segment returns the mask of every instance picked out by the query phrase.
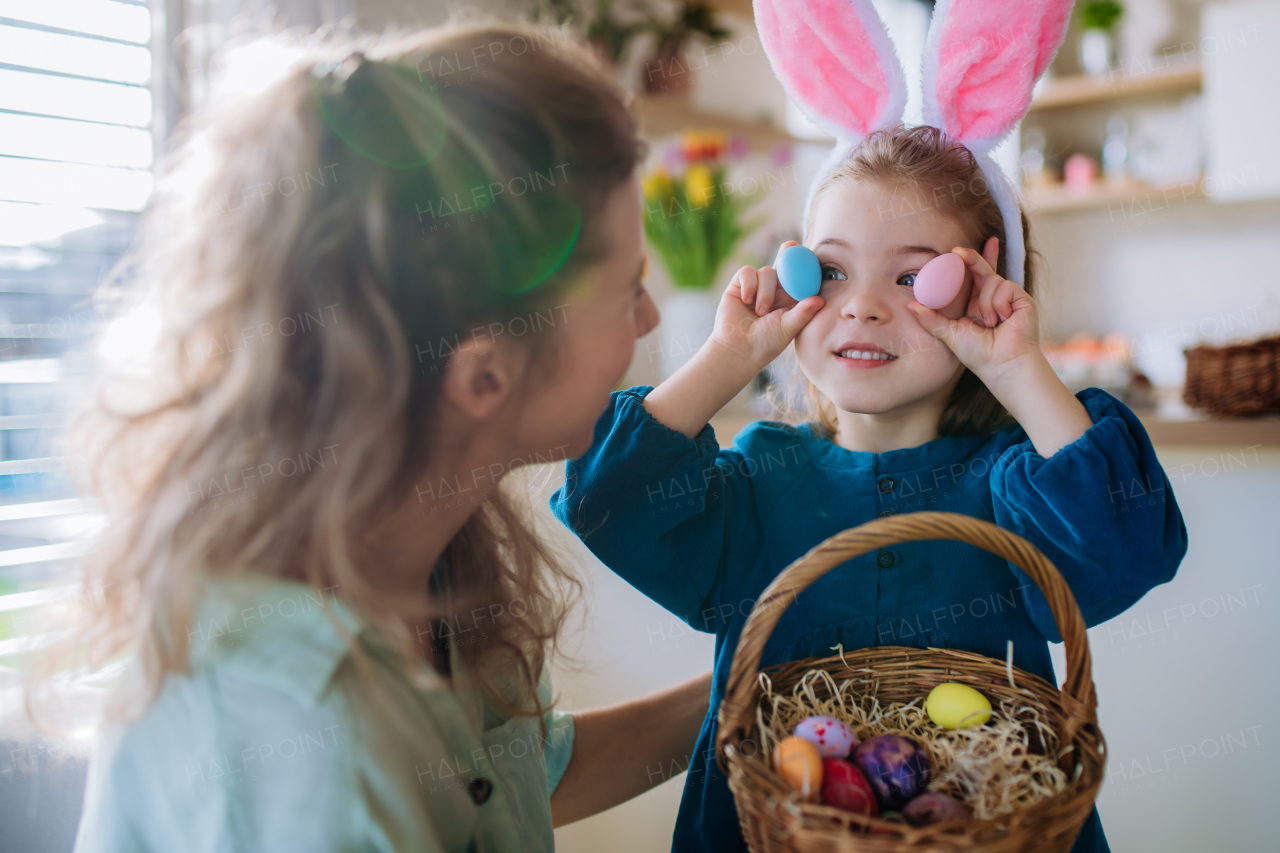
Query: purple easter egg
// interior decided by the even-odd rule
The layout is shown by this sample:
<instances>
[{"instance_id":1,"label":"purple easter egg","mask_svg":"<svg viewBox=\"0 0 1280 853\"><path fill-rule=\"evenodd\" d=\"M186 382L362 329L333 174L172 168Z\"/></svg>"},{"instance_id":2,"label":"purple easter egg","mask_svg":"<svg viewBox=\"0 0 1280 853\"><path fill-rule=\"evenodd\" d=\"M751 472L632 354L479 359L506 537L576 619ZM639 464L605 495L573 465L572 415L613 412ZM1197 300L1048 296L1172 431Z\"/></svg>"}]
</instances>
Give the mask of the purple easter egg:
<instances>
[{"instance_id":1,"label":"purple easter egg","mask_svg":"<svg viewBox=\"0 0 1280 853\"><path fill-rule=\"evenodd\" d=\"M912 799L925 790L931 775L931 763L927 752L916 741L897 735L880 735L867 740L856 747L850 759L870 782L882 811L900 811Z\"/></svg>"}]
</instances>

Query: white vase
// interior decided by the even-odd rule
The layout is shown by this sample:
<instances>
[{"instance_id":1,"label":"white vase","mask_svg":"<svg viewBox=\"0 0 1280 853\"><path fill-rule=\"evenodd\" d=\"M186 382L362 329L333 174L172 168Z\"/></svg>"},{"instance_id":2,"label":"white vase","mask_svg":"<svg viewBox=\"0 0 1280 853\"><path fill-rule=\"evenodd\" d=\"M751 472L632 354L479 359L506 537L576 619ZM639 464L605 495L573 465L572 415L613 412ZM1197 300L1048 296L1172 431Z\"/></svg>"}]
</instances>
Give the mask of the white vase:
<instances>
[{"instance_id":1,"label":"white vase","mask_svg":"<svg viewBox=\"0 0 1280 853\"><path fill-rule=\"evenodd\" d=\"M1080 60L1082 68L1087 74L1094 76L1106 76L1110 71L1114 55L1114 36L1110 31L1097 28L1087 28L1081 33L1080 44Z\"/></svg>"},{"instance_id":2,"label":"white vase","mask_svg":"<svg viewBox=\"0 0 1280 853\"><path fill-rule=\"evenodd\" d=\"M711 288L701 289L676 288L663 301L661 307L661 320L658 331L663 379L669 378L707 341L713 331L716 312L720 299L720 294Z\"/></svg>"}]
</instances>

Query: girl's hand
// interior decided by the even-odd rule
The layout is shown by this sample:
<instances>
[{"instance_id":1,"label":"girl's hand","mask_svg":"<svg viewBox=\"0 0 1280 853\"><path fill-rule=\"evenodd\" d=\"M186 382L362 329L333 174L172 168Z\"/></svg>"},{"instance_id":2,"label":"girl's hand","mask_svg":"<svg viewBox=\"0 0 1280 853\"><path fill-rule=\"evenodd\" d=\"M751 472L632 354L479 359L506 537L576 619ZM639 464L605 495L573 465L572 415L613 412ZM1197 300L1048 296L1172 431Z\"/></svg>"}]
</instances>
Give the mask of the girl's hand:
<instances>
[{"instance_id":1,"label":"girl's hand","mask_svg":"<svg viewBox=\"0 0 1280 853\"><path fill-rule=\"evenodd\" d=\"M964 365L974 372L1026 432L1037 452L1046 458L1079 439L1094 424L1087 410L1059 379L1038 346L1038 317L1034 301L1023 289L997 275L993 268L998 256L998 238L991 237L981 255L965 247L952 250L962 258L975 279L965 315L954 320L913 300L908 306L923 327L947 345Z\"/></svg>"},{"instance_id":2,"label":"girl's hand","mask_svg":"<svg viewBox=\"0 0 1280 853\"><path fill-rule=\"evenodd\" d=\"M745 265L734 276L722 297L710 341L732 356L754 366L757 372L778 357L825 303L820 296L809 297L798 303L781 287L774 267L767 266L757 269ZM789 240L780 247L779 251L799 243Z\"/></svg>"},{"instance_id":3,"label":"girl's hand","mask_svg":"<svg viewBox=\"0 0 1280 853\"><path fill-rule=\"evenodd\" d=\"M715 327L709 339L687 363L645 397L643 406L661 423L692 438L696 436L712 417L779 355L825 303L816 295L797 303L780 288L775 269L744 267L736 274L723 296L717 311ZM796 244L788 241L782 248Z\"/></svg>"},{"instance_id":4,"label":"girl's hand","mask_svg":"<svg viewBox=\"0 0 1280 853\"><path fill-rule=\"evenodd\" d=\"M1030 359L1043 358L1038 341L1038 317L1035 302L1022 288L996 274L993 267L998 256L999 240L993 236L987 242L982 255L970 248L956 248L952 251L962 259L973 278L973 286L964 316L954 320L913 300L908 307L923 327L949 347L960 361L989 386L997 383L1008 371Z\"/></svg>"}]
</instances>

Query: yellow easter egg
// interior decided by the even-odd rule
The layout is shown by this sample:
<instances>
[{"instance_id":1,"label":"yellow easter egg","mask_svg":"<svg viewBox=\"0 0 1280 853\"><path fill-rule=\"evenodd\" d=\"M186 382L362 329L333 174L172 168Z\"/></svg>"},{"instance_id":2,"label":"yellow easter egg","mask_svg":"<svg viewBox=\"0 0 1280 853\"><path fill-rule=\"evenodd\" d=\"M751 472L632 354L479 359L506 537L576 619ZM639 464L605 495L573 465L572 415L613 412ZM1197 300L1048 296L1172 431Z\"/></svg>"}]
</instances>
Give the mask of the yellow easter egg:
<instances>
[{"instance_id":1,"label":"yellow easter egg","mask_svg":"<svg viewBox=\"0 0 1280 853\"><path fill-rule=\"evenodd\" d=\"M987 698L970 686L958 683L945 683L937 686L929 693L925 705L926 713L934 723L948 730L982 724L990 718L992 707Z\"/></svg>"},{"instance_id":2,"label":"yellow easter egg","mask_svg":"<svg viewBox=\"0 0 1280 853\"><path fill-rule=\"evenodd\" d=\"M775 747L773 756L775 769L797 790L806 798L816 798L820 794L822 783L822 758L816 746L809 741L799 737L791 736L783 740Z\"/></svg>"}]
</instances>

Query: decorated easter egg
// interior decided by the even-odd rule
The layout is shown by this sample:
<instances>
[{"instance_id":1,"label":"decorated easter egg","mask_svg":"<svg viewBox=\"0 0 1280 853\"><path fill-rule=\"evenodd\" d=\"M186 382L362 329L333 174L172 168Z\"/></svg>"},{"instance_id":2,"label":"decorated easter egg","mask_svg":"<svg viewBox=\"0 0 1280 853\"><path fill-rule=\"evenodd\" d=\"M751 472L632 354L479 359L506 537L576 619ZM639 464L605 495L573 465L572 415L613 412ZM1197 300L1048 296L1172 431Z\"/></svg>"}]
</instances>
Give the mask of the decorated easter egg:
<instances>
[{"instance_id":1,"label":"decorated easter egg","mask_svg":"<svg viewBox=\"0 0 1280 853\"><path fill-rule=\"evenodd\" d=\"M822 803L824 804L856 813L875 817L879 815L878 805L872 788L860 771L850 762L836 758L828 758L823 761Z\"/></svg>"},{"instance_id":2,"label":"decorated easter egg","mask_svg":"<svg viewBox=\"0 0 1280 853\"><path fill-rule=\"evenodd\" d=\"M814 744L823 758L844 758L857 743L857 737L848 725L831 717L825 716L810 716L802 721L795 727L794 734Z\"/></svg>"},{"instance_id":3,"label":"decorated easter egg","mask_svg":"<svg viewBox=\"0 0 1280 853\"><path fill-rule=\"evenodd\" d=\"M913 740L899 735L880 735L864 741L855 748L851 760L867 779L875 793L881 812L900 811L905 804L925 790L931 775L931 761L925 749Z\"/></svg>"},{"instance_id":4,"label":"decorated easter egg","mask_svg":"<svg viewBox=\"0 0 1280 853\"><path fill-rule=\"evenodd\" d=\"M953 253L945 253L934 258L925 264L915 276L912 292L916 300L927 307L937 310L942 308L954 301L964 283L965 265L961 258Z\"/></svg>"},{"instance_id":5,"label":"decorated easter egg","mask_svg":"<svg viewBox=\"0 0 1280 853\"><path fill-rule=\"evenodd\" d=\"M783 249L776 262L776 271L782 288L794 299L798 301L818 294L822 279L821 266L815 254L809 249L801 245L795 245Z\"/></svg>"},{"instance_id":6,"label":"decorated easter egg","mask_svg":"<svg viewBox=\"0 0 1280 853\"><path fill-rule=\"evenodd\" d=\"M823 776L822 759L816 747L809 741L799 737L792 736L782 740L774 749L774 767L787 782L807 799L816 799L821 790Z\"/></svg>"},{"instance_id":7,"label":"decorated easter egg","mask_svg":"<svg viewBox=\"0 0 1280 853\"><path fill-rule=\"evenodd\" d=\"M903 810L903 814L907 821L917 826L921 826L956 820L968 820L972 818L972 812L966 805L943 793L931 790L920 795L909 802Z\"/></svg>"},{"instance_id":8,"label":"decorated easter egg","mask_svg":"<svg viewBox=\"0 0 1280 853\"><path fill-rule=\"evenodd\" d=\"M986 722L991 716L992 707L988 699L975 689L967 685L953 682L938 685L930 691L925 703L926 713L934 723L948 730L978 725Z\"/></svg>"}]
</instances>

